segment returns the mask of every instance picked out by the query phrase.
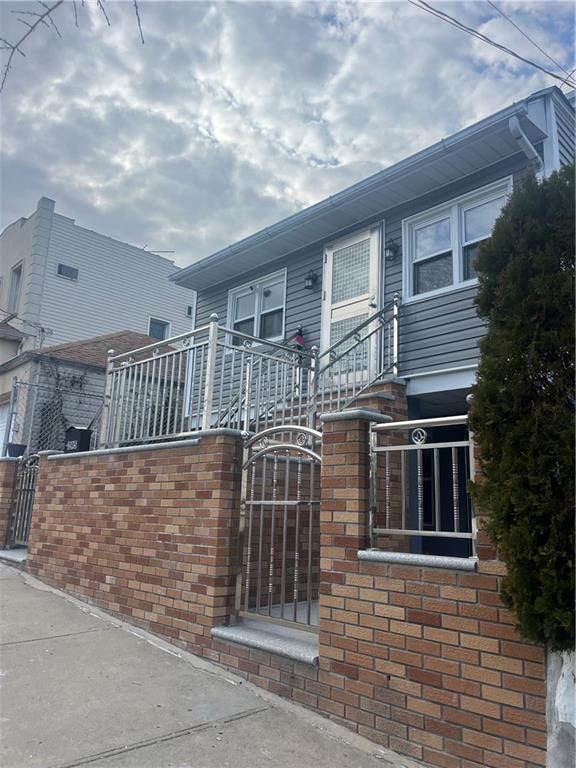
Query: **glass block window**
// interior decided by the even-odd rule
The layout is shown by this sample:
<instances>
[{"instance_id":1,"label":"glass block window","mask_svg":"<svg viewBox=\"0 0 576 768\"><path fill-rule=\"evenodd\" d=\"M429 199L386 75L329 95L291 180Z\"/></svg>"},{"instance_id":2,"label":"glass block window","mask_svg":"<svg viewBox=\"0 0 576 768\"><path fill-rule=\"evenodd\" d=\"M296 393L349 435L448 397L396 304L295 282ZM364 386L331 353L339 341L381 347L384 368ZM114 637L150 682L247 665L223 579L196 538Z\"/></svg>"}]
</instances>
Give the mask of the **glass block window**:
<instances>
[{"instance_id":1,"label":"glass block window","mask_svg":"<svg viewBox=\"0 0 576 768\"><path fill-rule=\"evenodd\" d=\"M248 336L275 341L283 341L284 335L286 272L282 271L236 288L229 292L228 307L229 327ZM240 346L247 341L244 337L233 336L231 340L233 345Z\"/></svg>"},{"instance_id":2,"label":"glass block window","mask_svg":"<svg viewBox=\"0 0 576 768\"><path fill-rule=\"evenodd\" d=\"M337 349L338 355L348 352L341 362L340 367L341 372L348 370L358 370L367 368L368 356L368 341L357 344L358 339L353 336ZM368 314L361 314L339 320L333 321L330 327L330 346L336 343L346 335L352 331L364 321L368 319Z\"/></svg>"},{"instance_id":3,"label":"glass block window","mask_svg":"<svg viewBox=\"0 0 576 768\"><path fill-rule=\"evenodd\" d=\"M333 256L332 279L332 305L368 293L369 289L370 247L370 240L367 239L334 251Z\"/></svg>"},{"instance_id":4,"label":"glass block window","mask_svg":"<svg viewBox=\"0 0 576 768\"><path fill-rule=\"evenodd\" d=\"M405 244L404 288L406 297L432 294L470 283L477 278L475 266L480 247L490 236L496 220L506 202L511 186L510 180L506 179L446 204L429 213L419 214L403 221L403 237Z\"/></svg>"}]
</instances>

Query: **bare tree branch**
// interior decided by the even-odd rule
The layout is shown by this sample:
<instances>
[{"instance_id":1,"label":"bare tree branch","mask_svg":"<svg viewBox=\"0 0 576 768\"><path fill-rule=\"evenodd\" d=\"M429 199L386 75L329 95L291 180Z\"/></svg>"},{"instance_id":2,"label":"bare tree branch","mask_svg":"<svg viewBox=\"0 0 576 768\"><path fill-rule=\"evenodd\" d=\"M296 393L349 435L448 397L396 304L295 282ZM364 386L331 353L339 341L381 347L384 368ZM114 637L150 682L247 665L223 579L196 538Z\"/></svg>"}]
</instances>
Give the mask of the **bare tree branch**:
<instances>
[{"instance_id":1,"label":"bare tree branch","mask_svg":"<svg viewBox=\"0 0 576 768\"><path fill-rule=\"evenodd\" d=\"M14 12L21 15L17 18L29 28L24 34L16 43L10 43L9 41L2 39L5 44L5 48L10 50L0 86L0 93L2 92L9 72L11 68L13 58L16 52L20 53L23 57L25 53L21 50L21 46L41 23L47 26L46 17L51 21L51 15L57 8L63 4L64 0L58 0L52 6L48 6L43 3L41 3L46 9L44 13L22 12ZM19 17L22 15L33 15L37 16L36 20L31 24ZM61 36L55 25L54 26L60 36Z\"/></svg>"},{"instance_id":2,"label":"bare tree branch","mask_svg":"<svg viewBox=\"0 0 576 768\"><path fill-rule=\"evenodd\" d=\"M75 27L78 28L78 16L77 11L76 0L72 0L74 12L75 20Z\"/></svg>"},{"instance_id":3,"label":"bare tree branch","mask_svg":"<svg viewBox=\"0 0 576 768\"><path fill-rule=\"evenodd\" d=\"M137 0L133 0L134 7L137 20L138 27L142 44L144 44L144 38L142 30L138 4Z\"/></svg>"},{"instance_id":4,"label":"bare tree branch","mask_svg":"<svg viewBox=\"0 0 576 768\"><path fill-rule=\"evenodd\" d=\"M61 33L56 25L52 16L51 13L47 17L50 24L54 29L60 38L62 37ZM42 6L48 10L50 10L49 6L42 0L39 0L40 5ZM45 20L44 23L46 23Z\"/></svg>"},{"instance_id":5,"label":"bare tree branch","mask_svg":"<svg viewBox=\"0 0 576 768\"><path fill-rule=\"evenodd\" d=\"M104 0L97 0L97 4L103 15L109 27L111 25L110 21L103 4Z\"/></svg>"}]
</instances>

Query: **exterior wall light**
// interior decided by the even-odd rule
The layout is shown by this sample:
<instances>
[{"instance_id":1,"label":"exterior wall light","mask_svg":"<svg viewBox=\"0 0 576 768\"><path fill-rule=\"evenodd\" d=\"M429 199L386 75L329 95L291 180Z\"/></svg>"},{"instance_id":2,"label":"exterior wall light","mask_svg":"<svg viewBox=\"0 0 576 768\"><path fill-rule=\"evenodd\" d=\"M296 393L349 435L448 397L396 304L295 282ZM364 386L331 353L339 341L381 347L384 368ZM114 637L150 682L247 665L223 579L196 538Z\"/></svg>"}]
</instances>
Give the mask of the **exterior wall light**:
<instances>
[{"instance_id":1,"label":"exterior wall light","mask_svg":"<svg viewBox=\"0 0 576 768\"><path fill-rule=\"evenodd\" d=\"M398 256L400 252L400 248L398 244L394 240L390 239L386 242L384 250L385 261L388 263L394 262Z\"/></svg>"},{"instance_id":2,"label":"exterior wall light","mask_svg":"<svg viewBox=\"0 0 576 768\"><path fill-rule=\"evenodd\" d=\"M312 270L310 270L305 279L304 288L308 290L315 290L317 286L318 280L318 275Z\"/></svg>"}]
</instances>

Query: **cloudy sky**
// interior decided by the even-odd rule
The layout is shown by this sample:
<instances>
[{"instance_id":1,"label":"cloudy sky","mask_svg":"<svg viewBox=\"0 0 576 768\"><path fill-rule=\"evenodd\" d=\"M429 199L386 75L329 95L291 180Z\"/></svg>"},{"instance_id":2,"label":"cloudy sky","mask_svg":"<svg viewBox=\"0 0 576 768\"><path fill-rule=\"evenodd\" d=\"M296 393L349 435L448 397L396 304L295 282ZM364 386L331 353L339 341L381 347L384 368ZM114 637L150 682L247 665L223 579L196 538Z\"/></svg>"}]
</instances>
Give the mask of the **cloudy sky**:
<instances>
[{"instance_id":1,"label":"cloudy sky","mask_svg":"<svg viewBox=\"0 0 576 768\"><path fill-rule=\"evenodd\" d=\"M40 196L56 199L56 211L76 219L78 224L139 246L175 251L176 263L183 266L312 203L555 81L550 77L441 22L407 2L289 2L227 3L139 1L145 45L141 44L131 2L105 2L111 27L93 3L77 1L79 28L75 27L72 2L67 2L54 14L63 38L42 27L25 43L26 58L17 56L0 99L1 143L1 227L33 211ZM572 2L495 2L567 71L574 68L574 7ZM444 3L431 3L540 64L560 72L485 0ZM1 1L2 35L13 42L26 30L11 11L34 8L34 4Z\"/></svg>"}]
</instances>

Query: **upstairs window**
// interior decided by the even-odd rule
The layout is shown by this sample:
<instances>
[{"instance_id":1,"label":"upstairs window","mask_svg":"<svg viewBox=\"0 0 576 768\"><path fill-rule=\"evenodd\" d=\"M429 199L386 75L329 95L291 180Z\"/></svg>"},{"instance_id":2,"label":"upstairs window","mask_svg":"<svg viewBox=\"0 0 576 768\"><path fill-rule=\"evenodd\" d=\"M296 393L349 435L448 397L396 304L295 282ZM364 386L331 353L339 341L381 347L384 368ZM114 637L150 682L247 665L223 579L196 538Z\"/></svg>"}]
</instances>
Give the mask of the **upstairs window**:
<instances>
[{"instance_id":1,"label":"upstairs window","mask_svg":"<svg viewBox=\"0 0 576 768\"><path fill-rule=\"evenodd\" d=\"M481 244L490 237L494 224L506 202L511 189L511 179L506 179L439 207L403 221L404 262L404 294L407 299L443 293L461 286L472 285L477 279L475 264Z\"/></svg>"},{"instance_id":2,"label":"upstairs window","mask_svg":"<svg viewBox=\"0 0 576 768\"><path fill-rule=\"evenodd\" d=\"M149 320L148 335L157 340L160 341L164 340L170 337L170 322L151 317Z\"/></svg>"},{"instance_id":3,"label":"upstairs window","mask_svg":"<svg viewBox=\"0 0 576 768\"><path fill-rule=\"evenodd\" d=\"M59 263L57 266L57 275L65 278L70 280L77 281L79 276L79 270L76 268L65 264Z\"/></svg>"},{"instance_id":4,"label":"upstairs window","mask_svg":"<svg viewBox=\"0 0 576 768\"><path fill-rule=\"evenodd\" d=\"M284 336L286 278L286 270L278 272L234 289L229 292L228 303L228 315L230 327L239 332L251 336L272 341L281 342ZM241 337L233 336L232 343L236 346L243 344L245 340Z\"/></svg>"},{"instance_id":5,"label":"upstairs window","mask_svg":"<svg viewBox=\"0 0 576 768\"><path fill-rule=\"evenodd\" d=\"M22 275L22 265L20 264L12 269L11 274L8 308L9 312L14 313L18 311L18 308L20 296Z\"/></svg>"}]
</instances>

